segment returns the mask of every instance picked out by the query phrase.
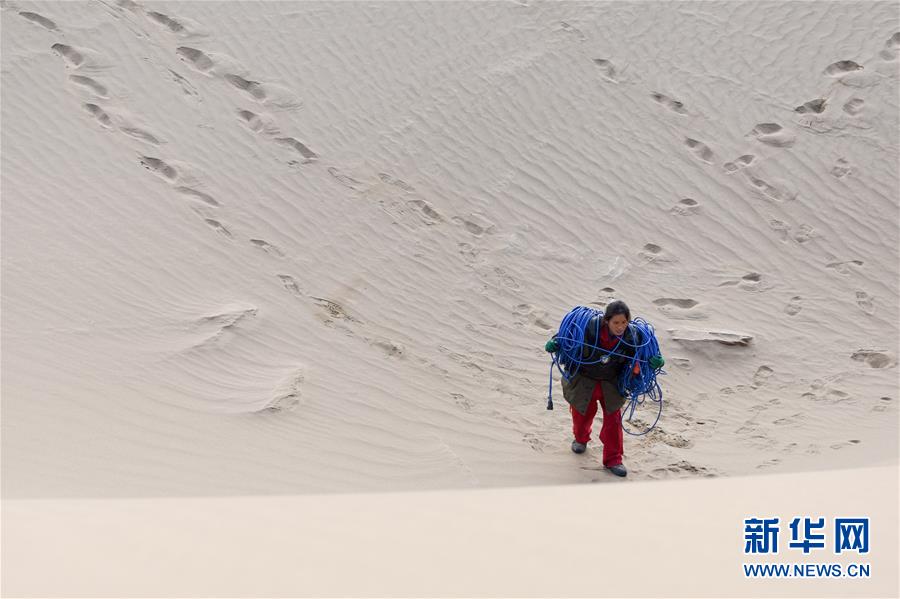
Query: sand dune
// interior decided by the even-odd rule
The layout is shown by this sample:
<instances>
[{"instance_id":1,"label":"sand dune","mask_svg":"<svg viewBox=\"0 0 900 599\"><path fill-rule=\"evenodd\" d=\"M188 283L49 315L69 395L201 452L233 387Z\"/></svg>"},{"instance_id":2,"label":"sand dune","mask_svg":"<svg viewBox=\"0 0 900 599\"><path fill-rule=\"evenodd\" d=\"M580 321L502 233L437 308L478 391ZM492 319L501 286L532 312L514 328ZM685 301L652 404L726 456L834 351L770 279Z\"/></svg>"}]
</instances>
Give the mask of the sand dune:
<instances>
[{"instance_id":1,"label":"sand dune","mask_svg":"<svg viewBox=\"0 0 900 599\"><path fill-rule=\"evenodd\" d=\"M656 327L668 363L663 418L650 435L625 439L632 480L736 475L897 464L898 242L898 9L891 3L568 4L564 3L148 3L106 0L92 3L2 3L3 494L9 498L251 494L440 489L607 481L596 446L584 457L569 452L570 423L556 382L557 410L545 411L549 363L541 347L570 308L622 299ZM634 427L655 417L648 407Z\"/></svg>"}]
</instances>

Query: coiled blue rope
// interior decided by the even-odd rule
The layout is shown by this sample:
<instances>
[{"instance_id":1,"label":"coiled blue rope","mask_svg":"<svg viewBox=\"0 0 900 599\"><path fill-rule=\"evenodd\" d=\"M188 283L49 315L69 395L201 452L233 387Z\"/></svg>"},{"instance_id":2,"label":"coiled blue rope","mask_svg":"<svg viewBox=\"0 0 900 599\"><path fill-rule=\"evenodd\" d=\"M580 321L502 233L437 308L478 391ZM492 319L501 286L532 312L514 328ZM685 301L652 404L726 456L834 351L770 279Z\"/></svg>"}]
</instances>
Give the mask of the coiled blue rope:
<instances>
[{"instance_id":1,"label":"coiled blue rope","mask_svg":"<svg viewBox=\"0 0 900 599\"><path fill-rule=\"evenodd\" d=\"M653 326L639 317L628 323L631 341L627 340L625 335L619 337L616 345L611 351L585 342L587 328L593 316L600 316L595 321L593 337L599 343L603 311L583 306L577 306L564 317L555 338L559 349L551 354L550 377L547 409L552 410L553 369L555 365L566 382L575 376L583 365L599 363L609 355L627 357L629 362L619 375L618 390L626 401L623 411L622 427L625 432L637 436L649 433L656 425L661 417L663 393L657 381L657 375L666 373L660 368L655 369L650 366L650 359L661 354ZM631 432L625 425L626 421L630 422L635 411L647 398L659 404L656 420L642 433ZM600 357L591 361L583 359L584 347L600 351ZM635 364L640 366L638 374L634 373ZM589 355L594 356L593 350Z\"/></svg>"}]
</instances>

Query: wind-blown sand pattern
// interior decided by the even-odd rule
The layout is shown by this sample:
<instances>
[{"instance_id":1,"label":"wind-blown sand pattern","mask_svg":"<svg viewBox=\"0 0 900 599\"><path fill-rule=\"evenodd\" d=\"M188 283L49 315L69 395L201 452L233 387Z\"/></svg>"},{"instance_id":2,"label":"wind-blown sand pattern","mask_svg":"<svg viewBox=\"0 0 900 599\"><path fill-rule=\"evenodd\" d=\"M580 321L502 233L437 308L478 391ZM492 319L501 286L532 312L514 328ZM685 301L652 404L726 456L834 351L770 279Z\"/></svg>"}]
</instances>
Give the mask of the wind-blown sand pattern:
<instances>
[{"instance_id":1,"label":"wind-blown sand pattern","mask_svg":"<svg viewBox=\"0 0 900 599\"><path fill-rule=\"evenodd\" d=\"M622 299L656 327L667 363L664 415L655 433L625 440L628 481L788 472L897 462L898 260L898 17L895 3L753 3L373 3L145 3L122 0L86 3L4 2L2 26L2 441L4 498L352 492L607 482L596 439L583 457L569 451L571 420L556 382L556 411L546 411L548 361L543 345L569 308ZM646 407L629 427L638 430L656 415Z\"/></svg>"}]
</instances>

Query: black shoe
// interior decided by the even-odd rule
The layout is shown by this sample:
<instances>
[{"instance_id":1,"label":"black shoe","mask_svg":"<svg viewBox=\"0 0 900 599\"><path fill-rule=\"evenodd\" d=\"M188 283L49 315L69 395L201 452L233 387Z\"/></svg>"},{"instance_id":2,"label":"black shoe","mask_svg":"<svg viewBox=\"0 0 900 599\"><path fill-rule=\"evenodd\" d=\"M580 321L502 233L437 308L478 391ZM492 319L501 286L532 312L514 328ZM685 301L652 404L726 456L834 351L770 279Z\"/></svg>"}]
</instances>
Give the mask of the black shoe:
<instances>
[{"instance_id":1,"label":"black shoe","mask_svg":"<svg viewBox=\"0 0 900 599\"><path fill-rule=\"evenodd\" d=\"M617 476L622 477L627 476L627 469L623 464L619 464L606 468L611 472Z\"/></svg>"},{"instance_id":2,"label":"black shoe","mask_svg":"<svg viewBox=\"0 0 900 599\"><path fill-rule=\"evenodd\" d=\"M571 447L572 451L577 454L585 453L586 448L586 444L580 443L574 440L573 441Z\"/></svg>"}]
</instances>

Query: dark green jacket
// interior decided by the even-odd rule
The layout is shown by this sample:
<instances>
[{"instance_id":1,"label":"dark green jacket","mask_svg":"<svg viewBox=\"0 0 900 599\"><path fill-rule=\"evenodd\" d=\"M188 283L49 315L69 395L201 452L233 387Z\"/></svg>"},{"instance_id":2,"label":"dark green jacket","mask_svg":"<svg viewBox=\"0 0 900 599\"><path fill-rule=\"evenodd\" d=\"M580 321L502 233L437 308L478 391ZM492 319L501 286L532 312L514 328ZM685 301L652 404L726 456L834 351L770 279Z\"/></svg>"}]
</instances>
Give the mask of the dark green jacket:
<instances>
[{"instance_id":1,"label":"dark green jacket","mask_svg":"<svg viewBox=\"0 0 900 599\"><path fill-rule=\"evenodd\" d=\"M618 392L618 378L621 371L629 366L629 357L609 355L607 363L585 364L580 367L577 374L567 382L564 377L561 381L563 394L566 401L581 414L585 414L591 399L595 385L599 381L602 389L605 406L605 413L610 414L621 408L627 400ZM608 354L608 352L584 346L582 353L582 360L593 362ZM592 327L588 326L585 335L586 344L600 346L599 342L594 339ZM634 356L634 349L625 343L621 343L617 352L629 356ZM629 326L622 338L629 343L634 344L632 329Z\"/></svg>"}]
</instances>

